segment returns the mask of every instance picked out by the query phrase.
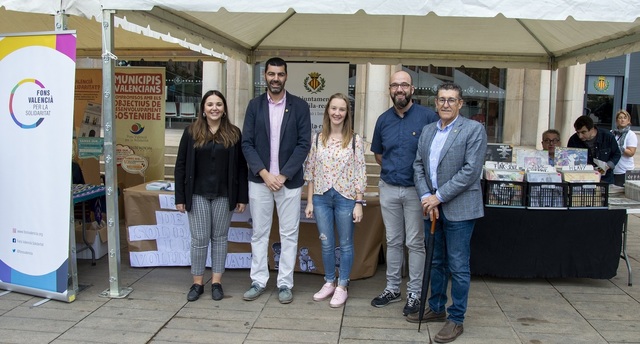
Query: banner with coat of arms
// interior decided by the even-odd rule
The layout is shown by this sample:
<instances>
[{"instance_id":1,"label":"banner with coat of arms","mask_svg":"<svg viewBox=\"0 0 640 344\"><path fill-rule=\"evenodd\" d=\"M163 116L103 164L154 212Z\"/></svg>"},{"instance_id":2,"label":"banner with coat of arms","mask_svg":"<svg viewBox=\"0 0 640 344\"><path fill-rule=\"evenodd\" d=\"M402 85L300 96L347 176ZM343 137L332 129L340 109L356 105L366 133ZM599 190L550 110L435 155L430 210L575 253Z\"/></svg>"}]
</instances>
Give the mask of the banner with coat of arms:
<instances>
[{"instance_id":1,"label":"banner with coat of arms","mask_svg":"<svg viewBox=\"0 0 640 344\"><path fill-rule=\"evenodd\" d=\"M302 98L310 105L312 132L319 132L322 126L324 110L330 96L336 93L342 93L348 96L349 66L347 63L342 64L330 63L288 63L288 75L286 85L286 89L291 93Z\"/></svg>"},{"instance_id":2,"label":"banner with coat of arms","mask_svg":"<svg viewBox=\"0 0 640 344\"><path fill-rule=\"evenodd\" d=\"M614 95L615 87L614 89L615 83L615 76L603 76L588 76L587 83L587 94L604 95Z\"/></svg>"}]
</instances>

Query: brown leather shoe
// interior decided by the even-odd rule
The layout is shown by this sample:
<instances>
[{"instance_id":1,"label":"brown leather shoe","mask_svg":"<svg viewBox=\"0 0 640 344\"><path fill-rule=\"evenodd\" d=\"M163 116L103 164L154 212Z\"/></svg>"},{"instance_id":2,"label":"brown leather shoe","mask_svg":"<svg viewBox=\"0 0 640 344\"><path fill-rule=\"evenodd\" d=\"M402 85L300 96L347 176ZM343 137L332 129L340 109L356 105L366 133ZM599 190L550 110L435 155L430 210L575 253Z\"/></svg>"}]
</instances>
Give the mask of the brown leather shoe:
<instances>
[{"instance_id":1,"label":"brown leather shoe","mask_svg":"<svg viewBox=\"0 0 640 344\"><path fill-rule=\"evenodd\" d=\"M446 319L446 310L441 313L437 313L433 312L430 308L426 308L423 317L422 322L444 322ZM407 315L405 320L412 323L419 323L419 312L415 312Z\"/></svg>"},{"instance_id":2,"label":"brown leather shoe","mask_svg":"<svg viewBox=\"0 0 640 344\"><path fill-rule=\"evenodd\" d=\"M448 343L453 341L459 336L463 333L463 324L458 324L448 319L443 327L434 338L435 343Z\"/></svg>"}]
</instances>

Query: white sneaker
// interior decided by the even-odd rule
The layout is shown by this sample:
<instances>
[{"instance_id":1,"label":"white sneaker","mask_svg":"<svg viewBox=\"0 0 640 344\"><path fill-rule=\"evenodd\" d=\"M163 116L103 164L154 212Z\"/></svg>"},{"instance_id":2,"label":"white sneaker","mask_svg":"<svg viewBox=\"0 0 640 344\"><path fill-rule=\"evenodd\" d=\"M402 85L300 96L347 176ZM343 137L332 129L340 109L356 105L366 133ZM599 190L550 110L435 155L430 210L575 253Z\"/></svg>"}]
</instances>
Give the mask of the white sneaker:
<instances>
[{"instance_id":1,"label":"white sneaker","mask_svg":"<svg viewBox=\"0 0 640 344\"><path fill-rule=\"evenodd\" d=\"M330 307L333 308L337 308L343 306L347 299L348 295L346 288L336 288L332 298L330 302Z\"/></svg>"},{"instance_id":2,"label":"white sneaker","mask_svg":"<svg viewBox=\"0 0 640 344\"><path fill-rule=\"evenodd\" d=\"M313 295L313 300L316 301L322 301L333 295L336 288L333 284L334 283L325 283L319 291Z\"/></svg>"}]
</instances>

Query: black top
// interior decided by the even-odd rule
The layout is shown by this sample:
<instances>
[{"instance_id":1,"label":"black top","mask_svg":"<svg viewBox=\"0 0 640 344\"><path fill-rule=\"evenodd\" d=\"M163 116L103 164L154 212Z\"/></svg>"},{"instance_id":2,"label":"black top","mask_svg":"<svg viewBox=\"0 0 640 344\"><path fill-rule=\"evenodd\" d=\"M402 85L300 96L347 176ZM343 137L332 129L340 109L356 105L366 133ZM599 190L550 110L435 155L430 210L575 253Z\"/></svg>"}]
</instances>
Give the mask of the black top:
<instances>
[{"instance_id":1,"label":"black top","mask_svg":"<svg viewBox=\"0 0 640 344\"><path fill-rule=\"evenodd\" d=\"M195 142L189 131L188 126L183 133L180 143L175 166L175 204L184 204L187 211L191 211L193 193L195 185L196 155L194 146ZM249 200L248 197L247 164L240 147L241 137L240 140L229 148L228 157L226 164L228 172L227 177L227 187L229 203L229 210L233 210L238 203L247 204ZM222 164L226 162L217 158L217 163Z\"/></svg>"},{"instance_id":2,"label":"black top","mask_svg":"<svg viewBox=\"0 0 640 344\"><path fill-rule=\"evenodd\" d=\"M195 162L195 178L194 193L208 198L221 197L228 197L227 185L228 181L228 166L227 162L229 158L229 149L225 148L223 144L217 143L211 141L206 143L203 147L196 149Z\"/></svg>"}]
</instances>

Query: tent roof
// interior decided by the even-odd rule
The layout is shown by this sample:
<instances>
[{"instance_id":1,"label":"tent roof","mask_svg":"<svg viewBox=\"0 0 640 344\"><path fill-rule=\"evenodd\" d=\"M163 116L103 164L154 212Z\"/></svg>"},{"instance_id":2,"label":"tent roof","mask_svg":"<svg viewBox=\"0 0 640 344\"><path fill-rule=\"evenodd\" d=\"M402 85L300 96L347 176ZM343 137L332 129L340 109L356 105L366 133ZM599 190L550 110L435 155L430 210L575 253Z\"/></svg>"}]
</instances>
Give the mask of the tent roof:
<instances>
[{"instance_id":1,"label":"tent roof","mask_svg":"<svg viewBox=\"0 0 640 344\"><path fill-rule=\"evenodd\" d=\"M127 22L118 17L115 21L115 49L114 54L123 60L143 59L148 60L208 60L225 60L224 55L201 46L188 46L183 40L154 33L147 29ZM44 32L53 31L55 22L54 15L34 13L10 11L0 7L0 33ZM84 57L99 58L102 53L101 25L98 21L77 16L68 16L67 26L69 30L75 30L78 37L77 46L77 57ZM147 35L138 33L147 30Z\"/></svg>"},{"instance_id":2,"label":"tent roof","mask_svg":"<svg viewBox=\"0 0 640 344\"><path fill-rule=\"evenodd\" d=\"M431 64L444 66L553 68L616 56L640 50L640 2L623 0L509 0L407 0L402 2L383 0L342 1L338 0L275 0L264 2L249 0L144 0L54 0L44 1L0 0L0 4L9 9L35 12L52 13L50 3L60 3L65 13L89 17L101 15L101 3L107 9L116 9L122 29L137 31L143 27L148 35L160 33L221 53L221 59L229 56L250 62L263 60L275 55L297 60L366 62L392 64ZM121 40L119 31L115 36L116 45Z\"/></svg>"}]
</instances>

